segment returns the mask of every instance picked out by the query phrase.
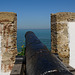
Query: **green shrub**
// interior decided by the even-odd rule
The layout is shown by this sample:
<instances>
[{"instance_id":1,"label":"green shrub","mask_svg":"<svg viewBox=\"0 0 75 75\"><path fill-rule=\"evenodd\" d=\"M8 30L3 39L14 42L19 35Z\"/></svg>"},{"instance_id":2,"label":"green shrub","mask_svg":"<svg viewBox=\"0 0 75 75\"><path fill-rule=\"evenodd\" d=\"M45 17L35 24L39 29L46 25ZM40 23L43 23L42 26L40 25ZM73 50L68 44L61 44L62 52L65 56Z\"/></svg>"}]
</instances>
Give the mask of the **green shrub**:
<instances>
[{"instance_id":1,"label":"green shrub","mask_svg":"<svg viewBox=\"0 0 75 75\"><path fill-rule=\"evenodd\" d=\"M24 45L20 46L22 47L21 52L18 52L19 57L20 56L24 56L25 54L25 49Z\"/></svg>"}]
</instances>

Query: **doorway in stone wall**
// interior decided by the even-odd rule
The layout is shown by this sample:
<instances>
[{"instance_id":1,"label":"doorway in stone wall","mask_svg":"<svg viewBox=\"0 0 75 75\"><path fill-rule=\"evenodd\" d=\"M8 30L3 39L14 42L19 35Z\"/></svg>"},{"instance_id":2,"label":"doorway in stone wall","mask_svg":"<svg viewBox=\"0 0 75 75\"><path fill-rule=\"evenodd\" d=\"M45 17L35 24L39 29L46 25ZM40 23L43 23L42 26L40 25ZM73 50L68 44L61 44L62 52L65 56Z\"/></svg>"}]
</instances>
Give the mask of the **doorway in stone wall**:
<instances>
[{"instance_id":1,"label":"doorway in stone wall","mask_svg":"<svg viewBox=\"0 0 75 75\"><path fill-rule=\"evenodd\" d=\"M69 44L70 52L70 56L69 65L73 67L74 69L75 67L75 22L68 22L68 25L69 29L68 27L69 37Z\"/></svg>"}]
</instances>

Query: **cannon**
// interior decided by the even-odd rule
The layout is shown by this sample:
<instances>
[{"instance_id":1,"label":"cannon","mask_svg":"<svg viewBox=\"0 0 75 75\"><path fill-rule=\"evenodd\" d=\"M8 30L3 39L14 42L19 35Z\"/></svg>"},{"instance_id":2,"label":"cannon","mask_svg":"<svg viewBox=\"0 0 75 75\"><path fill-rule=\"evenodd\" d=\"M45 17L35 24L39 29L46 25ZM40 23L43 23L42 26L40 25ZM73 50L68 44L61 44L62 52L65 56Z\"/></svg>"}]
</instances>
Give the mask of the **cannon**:
<instances>
[{"instance_id":1,"label":"cannon","mask_svg":"<svg viewBox=\"0 0 75 75\"><path fill-rule=\"evenodd\" d=\"M25 53L26 61L26 75L74 75L71 73L70 72L66 67L55 55L50 52L52 51L49 51L47 47L42 43L32 31L28 31L25 35L26 41L26 55Z\"/></svg>"}]
</instances>

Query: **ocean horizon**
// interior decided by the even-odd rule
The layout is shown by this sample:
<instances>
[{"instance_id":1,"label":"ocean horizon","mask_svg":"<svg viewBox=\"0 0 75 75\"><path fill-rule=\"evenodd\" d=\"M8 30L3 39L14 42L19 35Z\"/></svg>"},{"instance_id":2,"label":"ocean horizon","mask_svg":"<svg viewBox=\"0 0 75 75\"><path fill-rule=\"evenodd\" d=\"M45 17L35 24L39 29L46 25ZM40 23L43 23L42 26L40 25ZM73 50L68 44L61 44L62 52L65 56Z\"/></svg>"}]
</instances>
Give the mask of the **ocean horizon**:
<instances>
[{"instance_id":1,"label":"ocean horizon","mask_svg":"<svg viewBox=\"0 0 75 75\"><path fill-rule=\"evenodd\" d=\"M39 39L40 41L46 45L49 50L51 50L51 33L50 29L17 29L17 46L18 52L20 52L22 48L21 46L24 45L25 47L25 34L27 31L31 31L35 33L35 34Z\"/></svg>"}]
</instances>

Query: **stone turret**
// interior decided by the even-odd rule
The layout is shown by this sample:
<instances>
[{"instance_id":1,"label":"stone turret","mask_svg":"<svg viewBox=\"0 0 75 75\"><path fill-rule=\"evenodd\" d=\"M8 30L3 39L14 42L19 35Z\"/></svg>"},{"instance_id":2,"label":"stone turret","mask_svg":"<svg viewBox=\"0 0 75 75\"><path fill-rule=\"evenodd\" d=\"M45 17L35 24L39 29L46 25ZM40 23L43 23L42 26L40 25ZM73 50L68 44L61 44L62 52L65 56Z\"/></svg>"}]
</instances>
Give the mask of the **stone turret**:
<instances>
[{"instance_id":1,"label":"stone turret","mask_svg":"<svg viewBox=\"0 0 75 75\"><path fill-rule=\"evenodd\" d=\"M10 72L14 64L16 53L17 55L17 14L12 12L0 12L0 46L1 44L0 49L0 56L1 62L0 67L1 65L0 69L1 68L0 74L1 74L5 73ZM7 74L3 74L5 75Z\"/></svg>"}]
</instances>

